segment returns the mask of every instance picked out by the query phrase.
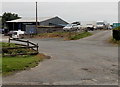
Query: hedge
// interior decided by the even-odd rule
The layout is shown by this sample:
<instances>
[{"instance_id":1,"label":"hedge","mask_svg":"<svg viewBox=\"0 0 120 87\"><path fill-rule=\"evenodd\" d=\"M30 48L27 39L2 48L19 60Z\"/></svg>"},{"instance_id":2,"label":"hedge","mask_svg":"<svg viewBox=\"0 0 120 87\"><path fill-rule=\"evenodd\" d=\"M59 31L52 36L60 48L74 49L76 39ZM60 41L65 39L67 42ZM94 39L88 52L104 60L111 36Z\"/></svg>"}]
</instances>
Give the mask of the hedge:
<instances>
[{"instance_id":1,"label":"hedge","mask_svg":"<svg viewBox=\"0 0 120 87\"><path fill-rule=\"evenodd\" d=\"M116 40L120 40L120 26L114 29L113 30L113 38Z\"/></svg>"}]
</instances>

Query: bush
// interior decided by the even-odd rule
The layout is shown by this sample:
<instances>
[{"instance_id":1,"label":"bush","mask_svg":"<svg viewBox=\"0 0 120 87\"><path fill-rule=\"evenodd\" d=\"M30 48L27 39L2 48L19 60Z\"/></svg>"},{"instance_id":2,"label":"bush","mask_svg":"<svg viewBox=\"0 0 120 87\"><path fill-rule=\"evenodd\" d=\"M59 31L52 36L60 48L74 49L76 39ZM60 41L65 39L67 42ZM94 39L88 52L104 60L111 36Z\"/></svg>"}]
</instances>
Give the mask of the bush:
<instances>
[{"instance_id":1,"label":"bush","mask_svg":"<svg viewBox=\"0 0 120 87\"><path fill-rule=\"evenodd\" d=\"M118 28L113 29L113 38L116 40L120 40L120 27L116 27Z\"/></svg>"},{"instance_id":2,"label":"bush","mask_svg":"<svg viewBox=\"0 0 120 87\"><path fill-rule=\"evenodd\" d=\"M120 30L120 26L113 29L114 30Z\"/></svg>"}]
</instances>

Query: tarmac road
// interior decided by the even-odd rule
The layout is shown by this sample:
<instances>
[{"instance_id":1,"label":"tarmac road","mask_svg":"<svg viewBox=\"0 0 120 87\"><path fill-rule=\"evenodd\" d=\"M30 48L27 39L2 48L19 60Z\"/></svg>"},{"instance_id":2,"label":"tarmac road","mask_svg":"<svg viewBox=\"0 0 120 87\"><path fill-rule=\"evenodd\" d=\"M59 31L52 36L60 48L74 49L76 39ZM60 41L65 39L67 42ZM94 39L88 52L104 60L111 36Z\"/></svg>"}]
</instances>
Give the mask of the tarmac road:
<instances>
[{"instance_id":1,"label":"tarmac road","mask_svg":"<svg viewBox=\"0 0 120 87\"><path fill-rule=\"evenodd\" d=\"M29 70L22 71L13 75L5 77L3 77L3 84L17 84L36 85L82 85L117 85L118 83L118 72L117 74L118 68L118 47L112 45L106 42L108 41L106 41L111 35L111 31L101 31L89 37L83 39L71 41L64 41L56 39L28 39L39 44L40 47L39 50L40 53L44 53L52 57L49 59L45 60L42 62L36 67Z\"/></svg>"}]
</instances>

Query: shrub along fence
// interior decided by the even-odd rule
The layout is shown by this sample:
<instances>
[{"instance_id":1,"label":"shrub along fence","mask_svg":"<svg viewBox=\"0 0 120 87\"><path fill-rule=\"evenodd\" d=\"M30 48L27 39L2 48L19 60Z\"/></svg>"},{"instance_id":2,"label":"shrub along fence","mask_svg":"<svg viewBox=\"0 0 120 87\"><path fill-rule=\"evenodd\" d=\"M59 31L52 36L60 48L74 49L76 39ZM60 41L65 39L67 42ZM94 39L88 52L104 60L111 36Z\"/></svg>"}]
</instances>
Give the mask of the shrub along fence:
<instances>
[{"instance_id":1,"label":"shrub along fence","mask_svg":"<svg viewBox=\"0 0 120 87\"><path fill-rule=\"evenodd\" d=\"M113 38L116 40L120 40L120 30L113 30Z\"/></svg>"},{"instance_id":2,"label":"shrub along fence","mask_svg":"<svg viewBox=\"0 0 120 87\"><path fill-rule=\"evenodd\" d=\"M120 40L120 26L118 27L117 27L113 29L113 33L111 34L113 34L113 38L116 40Z\"/></svg>"},{"instance_id":3,"label":"shrub along fence","mask_svg":"<svg viewBox=\"0 0 120 87\"><path fill-rule=\"evenodd\" d=\"M19 46L15 47L3 47L2 50L2 55L5 56L10 56L23 55L35 55L39 53L38 50L38 46L39 48L38 44L36 44L32 42L31 42L28 40L23 40L10 38L9 39L8 43L10 44L11 40L12 41L24 42L26 44L17 44L17 43L15 44Z\"/></svg>"}]
</instances>

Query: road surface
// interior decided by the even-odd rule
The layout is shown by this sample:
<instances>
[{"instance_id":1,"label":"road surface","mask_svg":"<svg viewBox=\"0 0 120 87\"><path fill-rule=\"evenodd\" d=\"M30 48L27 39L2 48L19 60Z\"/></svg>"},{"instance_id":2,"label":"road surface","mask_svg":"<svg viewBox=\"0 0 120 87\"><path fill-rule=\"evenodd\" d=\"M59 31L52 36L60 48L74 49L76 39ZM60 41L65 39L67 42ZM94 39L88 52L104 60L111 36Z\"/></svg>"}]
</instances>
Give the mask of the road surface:
<instances>
[{"instance_id":1,"label":"road surface","mask_svg":"<svg viewBox=\"0 0 120 87\"><path fill-rule=\"evenodd\" d=\"M68 41L64 41L56 39L28 39L34 42L39 44L40 47L39 50L40 53L44 53L47 55L51 56L51 59L45 60L42 62L36 67L29 70L22 71L13 75L5 77L3 77L3 84L15 84L38 85L107 85L105 84L113 85L117 85L118 81L118 75L117 71L118 61L118 47L112 45L106 42L111 35L111 31L101 31L89 37L83 39L77 40Z\"/></svg>"}]
</instances>

